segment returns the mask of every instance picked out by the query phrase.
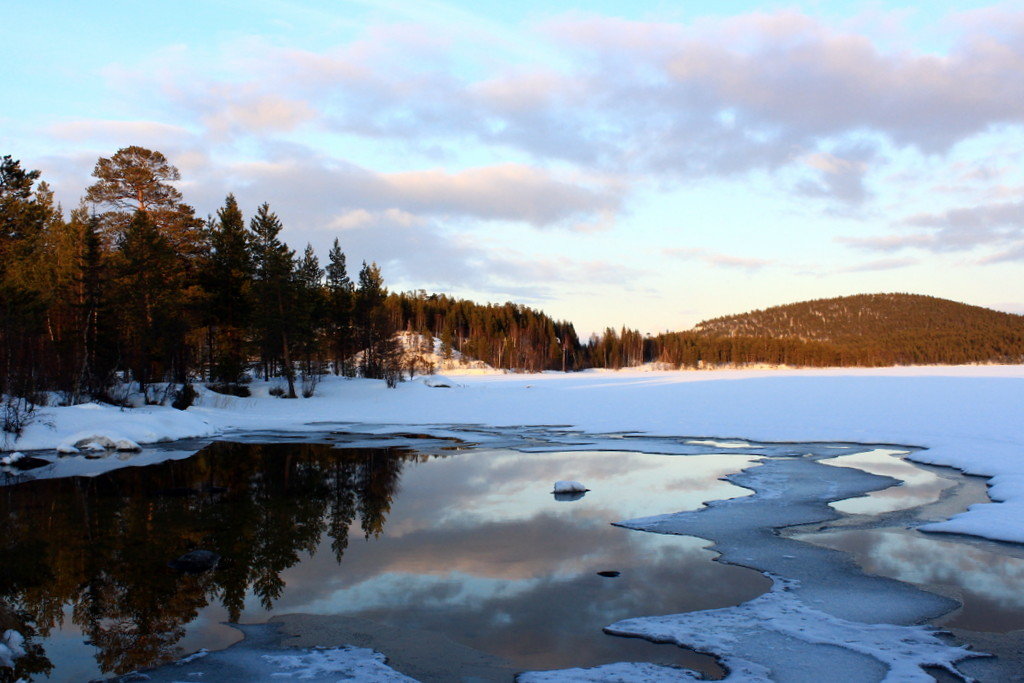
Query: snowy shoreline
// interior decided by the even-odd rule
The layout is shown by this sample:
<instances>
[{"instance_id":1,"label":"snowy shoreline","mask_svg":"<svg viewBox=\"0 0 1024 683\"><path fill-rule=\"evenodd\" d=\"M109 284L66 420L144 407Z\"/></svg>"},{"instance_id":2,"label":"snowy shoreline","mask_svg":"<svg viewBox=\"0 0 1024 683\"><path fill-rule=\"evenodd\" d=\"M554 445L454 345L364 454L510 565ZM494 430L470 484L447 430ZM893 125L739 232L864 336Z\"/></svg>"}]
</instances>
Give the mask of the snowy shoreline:
<instances>
[{"instance_id":1,"label":"snowy shoreline","mask_svg":"<svg viewBox=\"0 0 1024 683\"><path fill-rule=\"evenodd\" d=\"M915 461L953 467L968 474L989 477L991 504L977 505L947 521L927 526L928 530L975 535L1002 541L1024 542L1024 440L1024 366L990 366L986 365L816 369L812 370L598 371L569 373L467 375L450 377L452 386L430 386L419 378L389 391L381 381L327 377L313 398L288 400L271 397L268 392L276 382L254 384L251 398L235 398L202 390L197 404L185 412L157 406L126 410L94 404L44 408L19 440L1 445L3 450L18 451L65 448L94 434L143 444L258 430L320 431L340 423L351 429L371 425L374 432L407 431L418 426L430 431L459 423L486 426L562 425L592 433L635 432L657 435L784 442L828 441L903 444L925 448L912 454Z\"/></svg>"}]
</instances>

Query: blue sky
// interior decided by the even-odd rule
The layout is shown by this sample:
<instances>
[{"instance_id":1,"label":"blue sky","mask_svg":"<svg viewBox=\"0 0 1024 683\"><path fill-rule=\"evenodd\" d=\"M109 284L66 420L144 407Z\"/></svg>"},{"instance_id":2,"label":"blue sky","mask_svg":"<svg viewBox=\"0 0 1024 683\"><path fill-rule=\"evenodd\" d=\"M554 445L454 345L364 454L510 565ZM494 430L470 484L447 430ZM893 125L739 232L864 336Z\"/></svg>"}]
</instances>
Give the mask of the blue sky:
<instances>
[{"instance_id":1,"label":"blue sky","mask_svg":"<svg viewBox=\"0 0 1024 683\"><path fill-rule=\"evenodd\" d=\"M5 9L0 28L3 106L0 110L0 150L43 172L67 208L78 203L96 160L132 143L160 150L181 170L184 197L206 216L232 191L248 213L267 200L286 223L285 237L298 250L310 241L322 254L336 236L352 261L377 260L392 289L428 289L486 301L517 300L575 322L583 333L621 324L647 331L687 328L701 319L793 301L865 292L900 291L934 295L1024 313L1024 12L1017 3L934 2L921 9L881 2L463 2L367 0L361 2L221 1L162 3L113 2L79 3L42 0Z\"/></svg>"}]
</instances>

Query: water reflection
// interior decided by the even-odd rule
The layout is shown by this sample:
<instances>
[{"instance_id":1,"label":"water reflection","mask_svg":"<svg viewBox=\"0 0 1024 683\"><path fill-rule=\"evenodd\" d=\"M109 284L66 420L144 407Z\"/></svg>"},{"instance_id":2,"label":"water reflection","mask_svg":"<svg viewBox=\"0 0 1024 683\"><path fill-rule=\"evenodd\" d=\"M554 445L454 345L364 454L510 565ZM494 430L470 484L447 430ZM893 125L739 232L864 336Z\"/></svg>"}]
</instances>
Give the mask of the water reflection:
<instances>
[{"instance_id":1,"label":"water reflection","mask_svg":"<svg viewBox=\"0 0 1024 683\"><path fill-rule=\"evenodd\" d=\"M507 658L519 669L579 666L632 659L703 666L679 650L601 634L602 626L628 616L677 612L736 604L765 591L769 581L751 570L711 563L712 554L697 539L663 536L610 527L611 521L696 507L706 500L750 493L717 479L752 462L750 456L661 456L609 452L530 454L496 451L437 458L397 449L335 449L323 444L218 444L189 459L110 472L96 477L34 481L0 490L0 518L11 520L0 544L0 612L24 632L35 631L35 656L19 660L19 675L51 672L56 678L83 678L83 657L94 657L99 673L123 673L179 656L183 648L226 646L237 636L218 621L263 621L276 611L351 615L444 633L456 641ZM212 549L224 558L214 571L185 576L167 567L167 562L193 548ZM579 479L594 489L578 502L557 502L549 492L552 480ZM623 572L613 580L595 575L603 569ZM56 652L50 661L39 643Z\"/></svg>"},{"instance_id":2,"label":"water reflection","mask_svg":"<svg viewBox=\"0 0 1024 683\"><path fill-rule=\"evenodd\" d=\"M823 464L853 468L898 479L903 483L859 497L835 502L830 506L842 513L872 515L909 509L937 501L944 490L953 486L952 482L901 458L908 451L880 448L869 451L822 460Z\"/></svg>"},{"instance_id":3,"label":"water reflection","mask_svg":"<svg viewBox=\"0 0 1024 683\"><path fill-rule=\"evenodd\" d=\"M122 673L176 656L187 625L214 599L233 621L239 619L248 595L268 610L284 590L281 572L299 561L300 554L316 551L324 535L337 562L341 560L355 519L364 537L380 535L403 465L421 456L386 450L333 451L318 445L217 444L189 459L141 468L126 468L95 477L36 481L4 489L0 495L0 518L9 520L0 547L0 601L4 612L18 615L19 628L44 638L63 625L67 607L71 622L93 647L100 672ZM196 547L214 550L225 558L214 572L185 576L169 568L166 562ZM18 660L18 674L47 673L52 666L41 651L33 661Z\"/></svg>"},{"instance_id":4,"label":"water reflection","mask_svg":"<svg viewBox=\"0 0 1024 683\"><path fill-rule=\"evenodd\" d=\"M1003 633L1024 628L1024 560L990 551L970 543L942 541L915 531L886 529L882 530L864 530L800 535L800 539L853 554L860 566L867 572L925 586L941 586L949 590L963 603L963 607L939 622L944 627Z\"/></svg>"}]
</instances>

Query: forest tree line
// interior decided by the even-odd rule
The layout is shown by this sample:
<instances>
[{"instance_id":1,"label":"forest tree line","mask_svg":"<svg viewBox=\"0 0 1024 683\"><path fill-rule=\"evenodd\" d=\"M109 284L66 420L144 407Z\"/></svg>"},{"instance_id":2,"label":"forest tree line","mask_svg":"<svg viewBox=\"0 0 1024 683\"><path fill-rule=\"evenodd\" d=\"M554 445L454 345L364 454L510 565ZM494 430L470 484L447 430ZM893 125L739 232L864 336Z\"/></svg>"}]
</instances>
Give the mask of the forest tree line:
<instances>
[{"instance_id":1,"label":"forest tree line","mask_svg":"<svg viewBox=\"0 0 1024 683\"><path fill-rule=\"evenodd\" d=\"M1024 318L929 297L894 294L857 296L800 303L706 321L690 331L645 335L635 330L610 328L582 343L572 325L520 304L482 304L424 291L388 293L379 266L364 262L353 278L337 238L322 265L311 244L299 254L281 239L282 221L266 202L247 217L231 193L212 217L200 218L175 186L181 174L160 152L133 146L98 160L82 202L66 215L47 183L10 156L0 158L0 392L3 397L3 429L17 432L23 415L55 392L66 405L93 399L123 404L129 390L140 392L147 401L189 406L195 381L216 390L245 396L250 378L281 378L282 396L311 395L324 372L383 379L393 386L412 370L394 333L406 329L430 346L439 338L442 356L462 355L504 370L529 371L632 367L653 362L677 369L752 364L831 366L1024 361Z\"/></svg>"},{"instance_id":2,"label":"forest tree line","mask_svg":"<svg viewBox=\"0 0 1024 683\"><path fill-rule=\"evenodd\" d=\"M245 395L249 377L281 377L283 396L310 395L319 377L325 372L385 379L392 386L403 377L402 351L393 334L402 329L441 339L445 354L462 353L500 368L532 371L582 368L581 348L571 324L552 320L542 313L517 304L482 305L441 295L387 292L379 266L364 263L353 278L337 238L322 265L311 244L298 254L281 239L282 221L265 202L248 218L230 193L215 215L201 219L174 186L181 174L159 151L129 146L96 163L93 178L79 206L66 215L48 184L9 155L0 161L0 395L7 396L5 425L50 392L58 392L61 403L74 404L86 400L123 401L126 386L151 400L187 407L194 394L190 384L199 380L217 391Z\"/></svg>"}]
</instances>

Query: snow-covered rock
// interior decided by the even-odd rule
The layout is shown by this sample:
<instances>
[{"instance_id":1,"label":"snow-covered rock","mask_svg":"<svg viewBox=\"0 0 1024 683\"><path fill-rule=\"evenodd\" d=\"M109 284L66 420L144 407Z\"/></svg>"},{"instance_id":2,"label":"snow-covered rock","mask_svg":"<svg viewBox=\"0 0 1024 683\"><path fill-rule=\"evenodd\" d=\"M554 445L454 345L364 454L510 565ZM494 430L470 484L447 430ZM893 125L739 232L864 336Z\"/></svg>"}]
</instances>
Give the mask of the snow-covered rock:
<instances>
[{"instance_id":1,"label":"snow-covered rock","mask_svg":"<svg viewBox=\"0 0 1024 683\"><path fill-rule=\"evenodd\" d=\"M24 637L17 631L9 628L0 639L0 667L4 667L13 668L15 659L25 655L24 644Z\"/></svg>"},{"instance_id":2,"label":"snow-covered rock","mask_svg":"<svg viewBox=\"0 0 1024 683\"><path fill-rule=\"evenodd\" d=\"M556 494L569 493L583 493L589 491L589 489L579 481L569 480L555 481L552 492Z\"/></svg>"},{"instance_id":3,"label":"snow-covered rock","mask_svg":"<svg viewBox=\"0 0 1024 683\"><path fill-rule=\"evenodd\" d=\"M117 451L124 452L137 452L142 450L141 446L130 439L122 438L115 441L115 447Z\"/></svg>"},{"instance_id":4,"label":"snow-covered rock","mask_svg":"<svg viewBox=\"0 0 1024 683\"><path fill-rule=\"evenodd\" d=\"M0 459L0 465L11 465L15 463L25 457L26 457L24 453L20 452L14 452L10 454L1 458Z\"/></svg>"},{"instance_id":5,"label":"snow-covered rock","mask_svg":"<svg viewBox=\"0 0 1024 683\"><path fill-rule=\"evenodd\" d=\"M451 388L455 386L455 383L450 379L442 375L428 375L422 381L425 386L436 388Z\"/></svg>"},{"instance_id":6,"label":"snow-covered rock","mask_svg":"<svg viewBox=\"0 0 1024 683\"><path fill-rule=\"evenodd\" d=\"M83 450L97 451L110 449L111 450L115 449L116 445L115 441L106 435L99 434L95 434L80 439L72 444L76 449Z\"/></svg>"}]
</instances>

